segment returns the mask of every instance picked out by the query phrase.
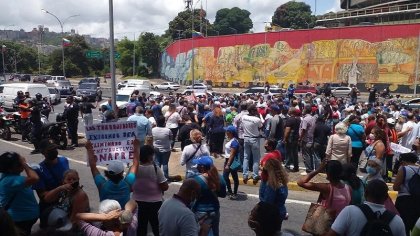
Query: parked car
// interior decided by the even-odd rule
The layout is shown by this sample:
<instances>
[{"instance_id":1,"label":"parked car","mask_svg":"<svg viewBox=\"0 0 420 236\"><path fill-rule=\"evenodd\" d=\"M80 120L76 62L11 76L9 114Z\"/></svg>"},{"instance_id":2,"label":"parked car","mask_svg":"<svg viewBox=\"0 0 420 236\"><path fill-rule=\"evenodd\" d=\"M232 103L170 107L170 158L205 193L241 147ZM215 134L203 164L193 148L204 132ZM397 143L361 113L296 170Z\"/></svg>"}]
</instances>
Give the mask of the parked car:
<instances>
[{"instance_id":1,"label":"parked car","mask_svg":"<svg viewBox=\"0 0 420 236\"><path fill-rule=\"evenodd\" d=\"M189 96L193 94L193 92L195 96L198 97L204 96L208 97L214 95L211 93L207 91L209 90L205 89L195 89L195 87L193 91L193 89L187 89L185 90L180 94L184 95Z\"/></svg>"},{"instance_id":2,"label":"parked car","mask_svg":"<svg viewBox=\"0 0 420 236\"><path fill-rule=\"evenodd\" d=\"M40 75L38 76L34 76L33 78L33 82L36 83L46 83L47 81L47 80L51 79L51 76L49 75Z\"/></svg>"},{"instance_id":3,"label":"parked car","mask_svg":"<svg viewBox=\"0 0 420 236\"><path fill-rule=\"evenodd\" d=\"M31 75L27 74L25 74L21 76L20 81L31 81Z\"/></svg>"},{"instance_id":4,"label":"parked car","mask_svg":"<svg viewBox=\"0 0 420 236\"><path fill-rule=\"evenodd\" d=\"M4 108L7 110L14 110L14 100L16 97L18 91L27 92L32 96L36 96L34 94L41 93L43 97L49 97L50 95L49 91L46 85L42 84L26 83L7 83L9 84L4 84L0 85L0 101L4 102Z\"/></svg>"},{"instance_id":5,"label":"parked car","mask_svg":"<svg viewBox=\"0 0 420 236\"><path fill-rule=\"evenodd\" d=\"M116 104L118 108L118 116L121 117L127 116L127 112L126 107L127 109L127 104L129 103L132 91L126 90L122 90L124 91L118 91L118 93L116 95ZM101 103L100 106L105 105L107 105L108 101Z\"/></svg>"},{"instance_id":6,"label":"parked car","mask_svg":"<svg viewBox=\"0 0 420 236\"><path fill-rule=\"evenodd\" d=\"M111 77L111 73L106 73L104 76L105 79L110 79Z\"/></svg>"},{"instance_id":7,"label":"parked car","mask_svg":"<svg viewBox=\"0 0 420 236\"><path fill-rule=\"evenodd\" d=\"M313 86L303 85L300 85L296 86L294 94L297 95L313 95L317 93L317 91L315 87Z\"/></svg>"},{"instance_id":8,"label":"parked car","mask_svg":"<svg viewBox=\"0 0 420 236\"><path fill-rule=\"evenodd\" d=\"M72 93L74 88L71 84L70 81L66 80L59 80L55 82L54 83L54 87L58 89L61 97L66 97L73 94Z\"/></svg>"},{"instance_id":9,"label":"parked car","mask_svg":"<svg viewBox=\"0 0 420 236\"><path fill-rule=\"evenodd\" d=\"M248 95L259 94L265 94L265 87L253 87L248 89L241 93L244 94ZM274 86L275 87L270 87L270 89L268 95L280 95L284 92L281 88Z\"/></svg>"},{"instance_id":10,"label":"parked car","mask_svg":"<svg viewBox=\"0 0 420 236\"><path fill-rule=\"evenodd\" d=\"M352 89L349 87L339 87L337 88L336 88L332 90L332 94L336 97L345 97L349 95Z\"/></svg>"},{"instance_id":11,"label":"parked car","mask_svg":"<svg viewBox=\"0 0 420 236\"><path fill-rule=\"evenodd\" d=\"M192 86L187 86L187 89L193 89L191 88L198 89L205 89L212 90L212 86L210 85L208 85L204 83L194 83L194 85Z\"/></svg>"},{"instance_id":12,"label":"parked car","mask_svg":"<svg viewBox=\"0 0 420 236\"><path fill-rule=\"evenodd\" d=\"M84 78L79 81L78 85L80 85L84 83L97 83L98 86L100 86L100 82L99 78L95 78L89 77L91 78Z\"/></svg>"},{"instance_id":13,"label":"parked car","mask_svg":"<svg viewBox=\"0 0 420 236\"><path fill-rule=\"evenodd\" d=\"M76 91L76 96L80 97L85 96L87 96L90 101L96 101L94 100L98 99L98 101L102 100L102 91L100 87L95 82L93 83L81 83Z\"/></svg>"},{"instance_id":14,"label":"parked car","mask_svg":"<svg viewBox=\"0 0 420 236\"><path fill-rule=\"evenodd\" d=\"M61 102L61 97L60 93L58 89L53 87L49 87L48 89L50 93L50 101L53 105L57 104Z\"/></svg>"},{"instance_id":15,"label":"parked car","mask_svg":"<svg viewBox=\"0 0 420 236\"><path fill-rule=\"evenodd\" d=\"M176 83L172 82L166 82L159 84L154 86L154 87L157 91L158 89L165 90L172 90L177 91L180 87L180 85Z\"/></svg>"},{"instance_id":16,"label":"parked car","mask_svg":"<svg viewBox=\"0 0 420 236\"><path fill-rule=\"evenodd\" d=\"M409 100L402 103L403 106L407 108L419 109L420 107L420 98L416 98Z\"/></svg>"},{"instance_id":17,"label":"parked car","mask_svg":"<svg viewBox=\"0 0 420 236\"><path fill-rule=\"evenodd\" d=\"M67 79L63 76L51 76L51 78L47 80L48 85L49 84L53 84L59 81L64 81Z\"/></svg>"}]
</instances>

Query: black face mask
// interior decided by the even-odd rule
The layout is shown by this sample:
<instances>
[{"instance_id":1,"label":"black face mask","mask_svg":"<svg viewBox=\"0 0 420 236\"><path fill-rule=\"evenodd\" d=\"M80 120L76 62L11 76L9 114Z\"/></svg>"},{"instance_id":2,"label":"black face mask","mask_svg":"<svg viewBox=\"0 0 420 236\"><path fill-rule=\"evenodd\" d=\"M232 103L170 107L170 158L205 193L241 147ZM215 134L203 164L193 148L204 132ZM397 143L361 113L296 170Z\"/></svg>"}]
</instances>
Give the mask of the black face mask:
<instances>
[{"instance_id":1,"label":"black face mask","mask_svg":"<svg viewBox=\"0 0 420 236\"><path fill-rule=\"evenodd\" d=\"M58 151L55 149L48 151L48 153L46 153L45 157L47 157L45 158L49 160L53 160L57 159L58 155Z\"/></svg>"}]
</instances>

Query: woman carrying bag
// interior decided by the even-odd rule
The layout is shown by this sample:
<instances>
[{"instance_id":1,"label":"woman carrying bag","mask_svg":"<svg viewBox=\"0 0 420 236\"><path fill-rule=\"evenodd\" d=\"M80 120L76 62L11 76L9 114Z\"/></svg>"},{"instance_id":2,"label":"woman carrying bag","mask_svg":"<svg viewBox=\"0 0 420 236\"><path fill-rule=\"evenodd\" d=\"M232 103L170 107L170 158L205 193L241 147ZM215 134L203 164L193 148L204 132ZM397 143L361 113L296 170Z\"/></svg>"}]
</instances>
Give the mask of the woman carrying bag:
<instances>
[{"instance_id":1,"label":"woman carrying bag","mask_svg":"<svg viewBox=\"0 0 420 236\"><path fill-rule=\"evenodd\" d=\"M237 195L239 184L238 171L241 167L240 159L239 154L239 143L236 138L237 134L235 126L229 126L225 128L228 141L225 145L225 159L223 177L226 183L228 192L229 199L233 200L237 200ZM231 175L233 180L234 185L234 189L232 193L232 190L229 175Z\"/></svg>"}]
</instances>

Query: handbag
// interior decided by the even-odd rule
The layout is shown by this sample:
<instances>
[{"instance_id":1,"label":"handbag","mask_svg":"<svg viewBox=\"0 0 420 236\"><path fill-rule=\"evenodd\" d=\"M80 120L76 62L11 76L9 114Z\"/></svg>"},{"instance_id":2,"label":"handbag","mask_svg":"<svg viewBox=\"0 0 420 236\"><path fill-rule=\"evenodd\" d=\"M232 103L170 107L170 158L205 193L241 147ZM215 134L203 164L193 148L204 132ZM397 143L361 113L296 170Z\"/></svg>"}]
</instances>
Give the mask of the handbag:
<instances>
[{"instance_id":1,"label":"handbag","mask_svg":"<svg viewBox=\"0 0 420 236\"><path fill-rule=\"evenodd\" d=\"M241 165L238 155L236 155L232 162L230 166L230 168L232 171L236 171L240 169Z\"/></svg>"},{"instance_id":2,"label":"handbag","mask_svg":"<svg viewBox=\"0 0 420 236\"><path fill-rule=\"evenodd\" d=\"M373 152L375 147L377 143L377 141L373 146L371 151L370 151L368 155L367 156L365 151L363 151L360 157L359 166L363 166L364 167L359 167L360 172L365 173L367 173L366 169L367 165L367 160L368 162L369 157L372 153Z\"/></svg>"},{"instance_id":3,"label":"handbag","mask_svg":"<svg viewBox=\"0 0 420 236\"><path fill-rule=\"evenodd\" d=\"M333 189L330 183L330 191L329 198L325 205L321 204L320 201L322 197L320 193L320 195L317 203L312 203L309 209L304 223L302 227L302 230L313 235L323 235L327 233L331 227L335 219L335 214L336 214L335 210L328 209L332 205L333 193Z\"/></svg>"}]
</instances>

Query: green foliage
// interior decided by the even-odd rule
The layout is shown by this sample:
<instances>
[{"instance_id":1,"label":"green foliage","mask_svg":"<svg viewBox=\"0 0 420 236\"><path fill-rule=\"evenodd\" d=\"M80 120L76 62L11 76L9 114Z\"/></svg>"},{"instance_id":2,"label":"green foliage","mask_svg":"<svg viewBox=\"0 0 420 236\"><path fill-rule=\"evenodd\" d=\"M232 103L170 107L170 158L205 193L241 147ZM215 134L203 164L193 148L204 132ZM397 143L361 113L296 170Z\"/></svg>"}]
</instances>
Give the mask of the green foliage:
<instances>
[{"instance_id":1,"label":"green foliage","mask_svg":"<svg viewBox=\"0 0 420 236\"><path fill-rule=\"evenodd\" d=\"M166 35L170 37L174 40L176 40L180 37L181 38L191 38L192 34L192 18L191 11L192 10L188 9L183 11L178 13L178 14L173 20L169 22L169 28L166 32ZM200 27L202 30L201 32L205 32L206 25L208 27L208 31L212 31L211 25L206 16L206 11L199 9L194 9L194 18L193 16L194 24L194 30L200 33ZM179 34L177 30L182 30L179 36ZM200 12L201 14L202 17L200 17Z\"/></svg>"},{"instance_id":2,"label":"green foliage","mask_svg":"<svg viewBox=\"0 0 420 236\"><path fill-rule=\"evenodd\" d=\"M276 25L280 26L284 28L303 29L312 28L316 25L316 17L312 15L311 7L305 3L301 2L289 1L276 9L272 18L272 23Z\"/></svg>"},{"instance_id":3,"label":"green foliage","mask_svg":"<svg viewBox=\"0 0 420 236\"><path fill-rule=\"evenodd\" d=\"M160 51L161 53L159 42L159 36L157 36L152 33L146 32L140 36L139 43L140 54L141 58L140 63L145 63L147 68L148 68L149 72L147 75L154 74L158 73Z\"/></svg>"},{"instance_id":4,"label":"green foliage","mask_svg":"<svg viewBox=\"0 0 420 236\"><path fill-rule=\"evenodd\" d=\"M117 45L116 50L120 53L121 57L117 62L117 66L121 71L124 76L131 75L133 74L133 56L134 42L126 38L122 39ZM138 62L138 58L137 60L139 53L137 48L136 53L136 62Z\"/></svg>"},{"instance_id":5,"label":"green foliage","mask_svg":"<svg viewBox=\"0 0 420 236\"><path fill-rule=\"evenodd\" d=\"M253 23L250 17L250 12L244 9L236 7L230 9L226 8L221 9L217 11L215 20L214 25L214 29L219 32L220 35L234 34L237 33L239 34L244 33L248 33L253 27Z\"/></svg>"},{"instance_id":6,"label":"green foliage","mask_svg":"<svg viewBox=\"0 0 420 236\"><path fill-rule=\"evenodd\" d=\"M24 46L18 43L13 42L9 41L0 42L0 45L5 45L6 47L4 53L5 69L6 73L15 73L15 64L18 73L32 73L38 70L38 62L37 53L36 49ZM3 66L1 62L0 64L0 68L1 74L3 71ZM2 58L3 54L0 52L0 62L4 59Z\"/></svg>"}]
</instances>

